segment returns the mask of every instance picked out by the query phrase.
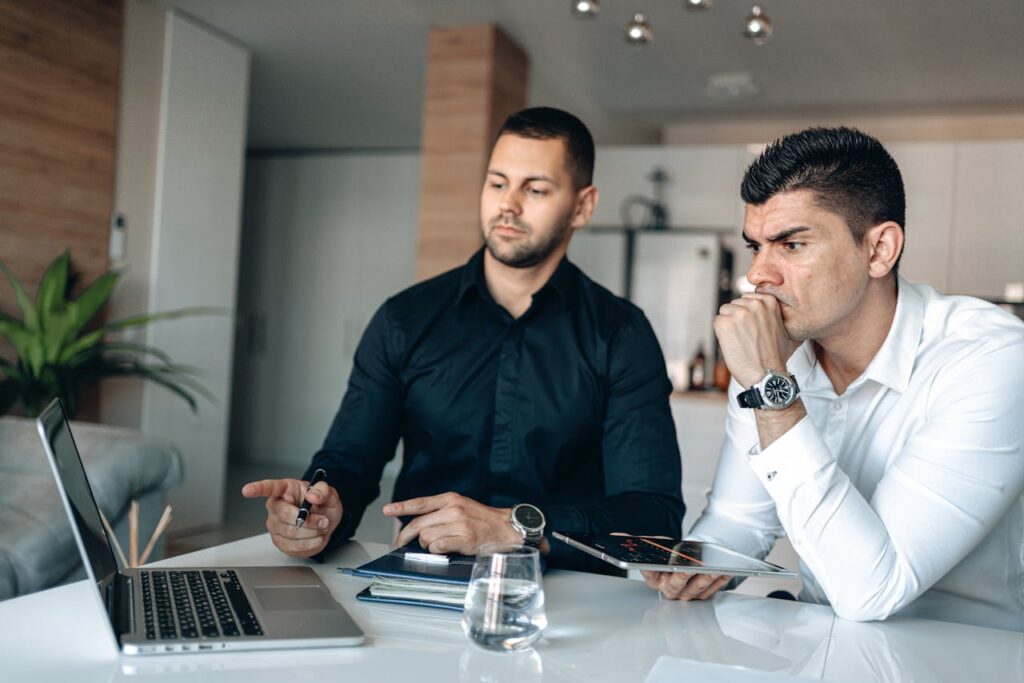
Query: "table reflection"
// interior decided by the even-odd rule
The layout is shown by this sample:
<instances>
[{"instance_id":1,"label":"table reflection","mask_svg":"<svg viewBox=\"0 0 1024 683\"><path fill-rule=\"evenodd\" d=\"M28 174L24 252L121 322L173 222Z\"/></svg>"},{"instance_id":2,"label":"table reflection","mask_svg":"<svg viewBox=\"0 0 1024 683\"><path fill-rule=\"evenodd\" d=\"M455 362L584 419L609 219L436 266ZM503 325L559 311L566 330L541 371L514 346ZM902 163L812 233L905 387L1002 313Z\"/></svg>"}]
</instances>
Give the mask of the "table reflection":
<instances>
[{"instance_id":1,"label":"table reflection","mask_svg":"<svg viewBox=\"0 0 1024 683\"><path fill-rule=\"evenodd\" d=\"M836 618L828 662L823 678L829 681L867 683L932 683L936 681L970 681L978 683L1024 681L1024 633L1013 632L932 621L896 619L886 622L851 622Z\"/></svg>"}]
</instances>

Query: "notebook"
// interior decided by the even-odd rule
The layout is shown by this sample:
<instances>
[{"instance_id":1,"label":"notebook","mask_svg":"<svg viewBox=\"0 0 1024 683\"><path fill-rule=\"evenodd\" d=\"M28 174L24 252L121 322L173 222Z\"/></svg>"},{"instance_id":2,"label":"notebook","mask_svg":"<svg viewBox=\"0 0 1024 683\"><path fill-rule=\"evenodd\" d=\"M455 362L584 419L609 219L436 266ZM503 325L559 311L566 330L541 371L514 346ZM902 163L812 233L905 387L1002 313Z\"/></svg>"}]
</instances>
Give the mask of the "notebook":
<instances>
[{"instance_id":1,"label":"notebook","mask_svg":"<svg viewBox=\"0 0 1024 683\"><path fill-rule=\"evenodd\" d=\"M418 542L414 541L407 546L392 551L354 569L340 568L344 573L371 579L371 585L357 594L357 598L364 601L430 607L458 611L462 611L472 572L475 557L457 554L445 555L432 555L419 547Z\"/></svg>"},{"instance_id":2,"label":"notebook","mask_svg":"<svg viewBox=\"0 0 1024 683\"><path fill-rule=\"evenodd\" d=\"M351 646L363 643L363 633L313 570L305 566L227 567L204 567L137 569L120 567L114 553L61 404L56 398L38 418L37 426L89 580L93 585L111 635L125 655L136 655L214 651Z\"/></svg>"}]
</instances>

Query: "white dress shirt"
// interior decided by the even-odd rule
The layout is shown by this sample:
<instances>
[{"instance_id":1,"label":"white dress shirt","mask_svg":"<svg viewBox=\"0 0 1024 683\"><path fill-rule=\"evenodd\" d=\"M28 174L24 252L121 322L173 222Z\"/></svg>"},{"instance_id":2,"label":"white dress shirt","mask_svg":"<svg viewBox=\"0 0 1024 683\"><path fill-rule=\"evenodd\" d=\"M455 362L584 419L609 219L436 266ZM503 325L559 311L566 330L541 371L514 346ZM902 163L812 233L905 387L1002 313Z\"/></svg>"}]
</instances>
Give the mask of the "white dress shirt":
<instances>
[{"instance_id":1,"label":"white dress shirt","mask_svg":"<svg viewBox=\"0 0 1024 683\"><path fill-rule=\"evenodd\" d=\"M760 450L753 410L738 407L736 381L730 390L726 435L708 506L689 534L691 538L713 541L762 558L781 534L787 534L800 557L804 586L799 599L831 605L840 617L869 621L897 614L1024 631L1024 323L996 306L973 298L942 296L930 287L899 280L897 307L891 331L865 371L839 396L817 361L811 341L799 347L786 367L797 379L808 415L769 447Z\"/></svg>"}]
</instances>

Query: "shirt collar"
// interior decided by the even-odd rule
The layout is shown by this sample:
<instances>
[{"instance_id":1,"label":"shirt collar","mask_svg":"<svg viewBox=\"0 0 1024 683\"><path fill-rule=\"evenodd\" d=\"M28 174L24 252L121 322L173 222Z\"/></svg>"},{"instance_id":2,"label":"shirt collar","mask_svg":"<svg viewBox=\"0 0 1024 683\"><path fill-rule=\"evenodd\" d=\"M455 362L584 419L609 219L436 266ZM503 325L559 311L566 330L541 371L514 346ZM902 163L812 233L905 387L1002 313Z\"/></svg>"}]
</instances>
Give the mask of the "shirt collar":
<instances>
[{"instance_id":1,"label":"shirt collar","mask_svg":"<svg viewBox=\"0 0 1024 683\"><path fill-rule=\"evenodd\" d=\"M458 299L460 302L464 299L467 292L476 289L480 296L486 300L492 300L485 283L483 271L483 255L484 247L480 247L470 258L463 267L461 272L458 293Z\"/></svg>"},{"instance_id":2,"label":"shirt collar","mask_svg":"<svg viewBox=\"0 0 1024 683\"><path fill-rule=\"evenodd\" d=\"M904 392L909 384L920 341L923 325L925 302L920 292L911 284L897 275L898 298L893 323L885 340L865 371L864 377L900 392Z\"/></svg>"},{"instance_id":3,"label":"shirt collar","mask_svg":"<svg viewBox=\"0 0 1024 683\"><path fill-rule=\"evenodd\" d=\"M549 291L555 291L564 304L568 305L577 290L580 272L564 255L555 271L546 283L534 295L534 299L548 296ZM481 247L467 262L463 267L458 292L458 301L464 300L467 292L475 289L482 298L487 301L494 301L487 287L484 275L484 251L487 247Z\"/></svg>"},{"instance_id":4,"label":"shirt collar","mask_svg":"<svg viewBox=\"0 0 1024 683\"><path fill-rule=\"evenodd\" d=\"M852 383L851 388L869 379L899 392L904 392L909 384L920 341L924 318L925 302L921 293L916 287L897 275L897 305L892 324L885 340L862 375ZM832 392L833 388L826 374L820 369L813 341L806 341L793 355L787 364L788 369L796 378L802 390L809 392Z\"/></svg>"}]
</instances>

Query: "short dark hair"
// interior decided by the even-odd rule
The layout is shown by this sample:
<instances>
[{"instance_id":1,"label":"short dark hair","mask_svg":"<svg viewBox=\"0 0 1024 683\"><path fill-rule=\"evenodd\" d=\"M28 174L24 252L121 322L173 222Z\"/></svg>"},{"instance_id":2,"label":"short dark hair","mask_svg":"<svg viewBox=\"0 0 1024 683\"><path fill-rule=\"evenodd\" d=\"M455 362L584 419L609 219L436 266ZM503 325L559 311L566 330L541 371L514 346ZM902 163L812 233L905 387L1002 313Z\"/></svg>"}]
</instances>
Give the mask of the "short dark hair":
<instances>
[{"instance_id":1,"label":"short dark hair","mask_svg":"<svg viewBox=\"0 0 1024 683\"><path fill-rule=\"evenodd\" d=\"M497 134L495 141L503 135L508 134L539 140L563 139L566 149L566 166L577 189L589 186L592 182L595 155L593 139L590 132L582 121L570 113L552 107L533 107L516 112L508 117Z\"/></svg>"},{"instance_id":2,"label":"short dark hair","mask_svg":"<svg viewBox=\"0 0 1024 683\"><path fill-rule=\"evenodd\" d=\"M812 191L819 206L843 217L855 241L860 244L868 227L892 220L905 230L905 197L903 181L897 164L878 140L858 130L845 127L829 128L815 127L782 137L774 142L748 167L741 184L742 201L759 206L779 193L804 189Z\"/></svg>"}]
</instances>

